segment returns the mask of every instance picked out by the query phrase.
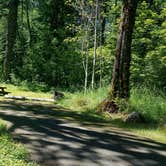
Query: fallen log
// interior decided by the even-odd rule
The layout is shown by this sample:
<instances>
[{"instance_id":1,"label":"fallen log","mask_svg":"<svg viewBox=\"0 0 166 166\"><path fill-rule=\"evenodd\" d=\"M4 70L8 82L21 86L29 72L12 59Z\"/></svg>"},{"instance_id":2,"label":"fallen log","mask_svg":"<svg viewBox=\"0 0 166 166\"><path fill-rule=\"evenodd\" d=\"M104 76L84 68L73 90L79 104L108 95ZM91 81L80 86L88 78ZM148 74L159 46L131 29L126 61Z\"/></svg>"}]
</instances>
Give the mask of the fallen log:
<instances>
[{"instance_id":1,"label":"fallen log","mask_svg":"<svg viewBox=\"0 0 166 166\"><path fill-rule=\"evenodd\" d=\"M3 97L7 98L5 99L9 99L22 100L28 100L37 101L41 101L54 102L55 100L54 99L40 98L24 97L22 96L11 96L7 95Z\"/></svg>"}]
</instances>

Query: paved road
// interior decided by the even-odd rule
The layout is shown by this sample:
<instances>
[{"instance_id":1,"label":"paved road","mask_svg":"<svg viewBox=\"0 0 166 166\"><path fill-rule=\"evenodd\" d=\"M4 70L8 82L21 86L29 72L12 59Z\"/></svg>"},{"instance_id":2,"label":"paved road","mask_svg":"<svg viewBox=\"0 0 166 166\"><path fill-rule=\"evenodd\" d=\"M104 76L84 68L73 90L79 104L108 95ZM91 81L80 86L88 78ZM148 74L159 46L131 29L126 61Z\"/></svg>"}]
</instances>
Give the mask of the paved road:
<instances>
[{"instance_id":1,"label":"paved road","mask_svg":"<svg viewBox=\"0 0 166 166\"><path fill-rule=\"evenodd\" d=\"M31 154L31 159L37 161L42 166L166 166L166 144L159 143L143 138L137 137L126 132L121 131L120 129L110 128L81 126L79 123L72 123L65 120L60 120L57 112L67 112L67 110L51 105L30 104L21 102L9 101L0 101L0 117L8 122L8 126L10 123L10 130L13 134L15 138L22 142L27 147Z\"/></svg>"}]
</instances>

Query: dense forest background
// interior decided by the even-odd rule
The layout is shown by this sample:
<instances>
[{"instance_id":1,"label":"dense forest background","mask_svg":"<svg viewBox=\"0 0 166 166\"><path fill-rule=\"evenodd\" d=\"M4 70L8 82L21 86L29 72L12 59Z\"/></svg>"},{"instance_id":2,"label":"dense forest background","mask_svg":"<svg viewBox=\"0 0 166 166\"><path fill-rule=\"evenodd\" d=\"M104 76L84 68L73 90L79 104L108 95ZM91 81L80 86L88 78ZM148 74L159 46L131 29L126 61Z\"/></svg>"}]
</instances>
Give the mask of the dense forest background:
<instances>
[{"instance_id":1,"label":"dense forest background","mask_svg":"<svg viewBox=\"0 0 166 166\"><path fill-rule=\"evenodd\" d=\"M71 89L83 89L101 87L109 84L111 79L115 49L120 20L121 6L122 1L110 0L49 0L45 1L41 0L0 0L0 78L1 82L9 82L15 84L25 83L42 84L51 87L58 87ZM132 43L131 82L131 86L141 85L154 86L162 89L166 89L166 4L165 0L148 0L146 1L139 1Z\"/></svg>"},{"instance_id":2,"label":"dense forest background","mask_svg":"<svg viewBox=\"0 0 166 166\"><path fill-rule=\"evenodd\" d=\"M166 0L0 0L0 165L38 165L34 163L28 163L29 159L34 160L42 164L71 164L75 165L88 164L104 165L111 162L122 165L137 165L142 158L143 165L161 165L165 164L166 126ZM19 142L23 143L32 152L29 156ZM16 139L16 143L11 139L10 132Z\"/></svg>"}]
</instances>

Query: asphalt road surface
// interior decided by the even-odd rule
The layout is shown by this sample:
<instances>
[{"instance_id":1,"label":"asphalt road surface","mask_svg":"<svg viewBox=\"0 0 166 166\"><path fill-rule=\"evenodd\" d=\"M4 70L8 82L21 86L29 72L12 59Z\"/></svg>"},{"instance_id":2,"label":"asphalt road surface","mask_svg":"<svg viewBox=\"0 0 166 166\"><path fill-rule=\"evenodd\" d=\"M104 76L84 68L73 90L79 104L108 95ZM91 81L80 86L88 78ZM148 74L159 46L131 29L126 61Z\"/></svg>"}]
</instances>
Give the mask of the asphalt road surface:
<instances>
[{"instance_id":1,"label":"asphalt road surface","mask_svg":"<svg viewBox=\"0 0 166 166\"><path fill-rule=\"evenodd\" d=\"M57 106L51 105L32 104L23 102L17 102L13 100L7 101L0 101L0 118L4 119L7 122L8 126L14 137L25 145L31 154L31 160L34 160L42 166L166 166L166 144L158 143L151 140L135 136L120 129L108 127L106 128L102 126L83 126L77 122L63 120L56 114L56 110L63 113L67 111Z\"/></svg>"}]
</instances>

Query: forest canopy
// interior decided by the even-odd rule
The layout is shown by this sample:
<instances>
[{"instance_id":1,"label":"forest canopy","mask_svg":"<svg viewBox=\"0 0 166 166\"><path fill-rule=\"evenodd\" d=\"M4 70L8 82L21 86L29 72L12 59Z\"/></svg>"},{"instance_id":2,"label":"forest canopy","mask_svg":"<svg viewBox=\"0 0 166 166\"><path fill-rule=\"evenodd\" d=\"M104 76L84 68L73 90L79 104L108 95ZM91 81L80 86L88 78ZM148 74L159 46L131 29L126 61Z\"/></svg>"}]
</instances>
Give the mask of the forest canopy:
<instances>
[{"instance_id":1,"label":"forest canopy","mask_svg":"<svg viewBox=\"0 0 166 166\"><path fill-rule=\"evenodd\" d=\"M120 15L121 11L122 1L108 0L50 0L46 1L40 0L1 0L0 3L0 67L0 80L3 81L18 84L23 81L29 82L40 83L54 87L73 88L71 87L79 88L100 87L109 84L112 76L112 72L117 36L119 32ZM141 0L138 3L134 30L132 38L131 61L131 66L130 70L131 74L131 86L143 84L148 85L155 86L162 89L166 88L166 2L162 0L149 1Z\"/></svg>"}]
</instances>

